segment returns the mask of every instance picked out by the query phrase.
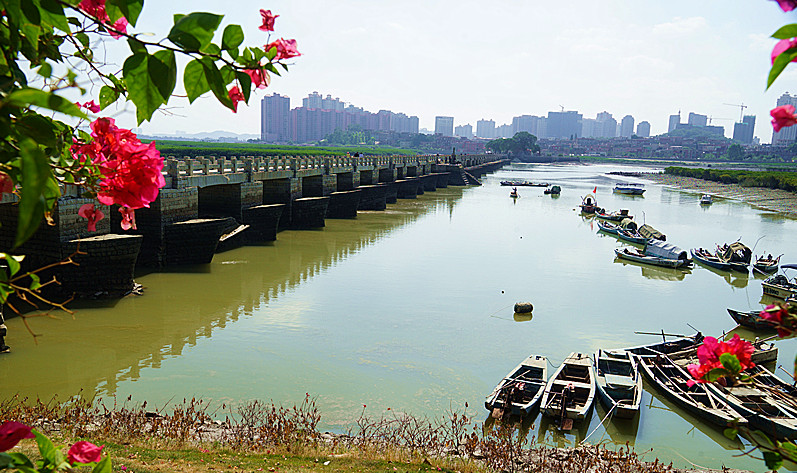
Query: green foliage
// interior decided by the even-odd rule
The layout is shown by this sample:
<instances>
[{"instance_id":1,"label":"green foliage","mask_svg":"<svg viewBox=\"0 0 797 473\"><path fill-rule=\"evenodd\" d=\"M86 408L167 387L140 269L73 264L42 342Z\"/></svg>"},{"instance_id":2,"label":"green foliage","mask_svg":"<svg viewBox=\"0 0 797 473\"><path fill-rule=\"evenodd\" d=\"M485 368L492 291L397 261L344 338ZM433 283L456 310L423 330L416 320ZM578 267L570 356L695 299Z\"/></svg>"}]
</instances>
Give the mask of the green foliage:
<instances>
[{"instance_id":1,"label":"green foliage","mask_svg":"<svg viewBox=\"0 0 797 473\"><path fill-rule=\"evenodd\" d=\"M170 141L157 139L157 146L163 156L186 157L205 157L216 156L221 157L244 156L343 156L356 153L368 155L416 155L417 153L411 150L384 147L348 146L337 147L329 146L298 146L270 145L254 143L216 143L196 141Z\"/></svg>"},{"instance_id":2,"label":"green foliage","mask_svg":"<svg viewBox=\"0 0 797 473\"><path fill-rule=\"evenodd\" d=\"M364 130L358 125L351 125L346 132L338 129L326 136L322 141L333 145L371 145L375 143L375 139L371 134L369 130Z\"/></svg>"},{"instance_id":3,"label":"green foliage","mask_svg":"<svg viewBox=\"0 0 797 473\"><path fill-rule=\"evenodd\" d=\"M486 149L490 150L496 153L509 153L522 155L527 154L534 154L539 153L540 147L536 144L537 137L527 132L518 132L511 138L506 139L502 138L496 139L489 142L485 145Z\"/></svg>"},{"instance_id":4,"label":"green foliage","mask_svg":"<svg viewBox=\"0 0 797 473\"><path fill-rule=\"evenodd\" d=\"M780 189L792 192L797 192L797 172L777 171L757 171L698 168L666 167L665 173L673 175L696 178L729 184L737 184L747 187L761 187L775 189Z\"/></svg>"}]
</instances>

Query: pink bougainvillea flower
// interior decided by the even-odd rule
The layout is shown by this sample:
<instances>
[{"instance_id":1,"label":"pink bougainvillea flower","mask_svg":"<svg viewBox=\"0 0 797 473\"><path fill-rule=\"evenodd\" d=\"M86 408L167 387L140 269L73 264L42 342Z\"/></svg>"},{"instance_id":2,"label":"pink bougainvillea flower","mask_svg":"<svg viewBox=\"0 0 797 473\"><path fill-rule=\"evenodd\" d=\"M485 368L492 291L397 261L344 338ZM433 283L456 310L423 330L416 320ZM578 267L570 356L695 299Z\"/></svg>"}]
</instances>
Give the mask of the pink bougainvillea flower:
<instances>
[{"instance_id":1,"label":"pink bougainvillea flower","mask_svg":"<svg viewBox=\"0 0 797 473\"><path fill-rule=\"evenodd\" d=\"M88 231L95 232L96 230L96 223L104 218L104 213L98 209L96 209L94 204L85 204L78 210L78 216L88 219Z\"/></svg>"},{"instance_id":2,"label":"pink bougainvillea flower","mask_svg":"<svg viewBox=\"0 0 797 473\"><path fill-rule=\"evenodd\" d=\"M96 463L100 461L102 452L104 445L99 447L87 441L80 441L71 446L67 454L68 461L71 465L82 464Z\"/></svg>"},{"instance_id":3,"label":"pink bougainvillea flower","mask_svg":"<svg viewBox=\"0 0 797 473\"><path fill-rule=\"evenodd\" d=\"M12 421L8 421L0 426L0 452L8 451L19 443L22 439L35 438L35 436L32 432L31 427L21 423Z\"/></svg>"},{"instance_id":4,"label":"pink bougainvillea flower","mask_svg":"<svg viewBox=\"0 0 797 473\"><path fill-rule=\"evenodd\" d=\"M228 92L228 97L232 100L234 109L233 108L234 113L237 113L237 106L239 102L245 100L243 95L237 86L233 86Z\"/></svg>"},{"instance_id":5,"label":"pink bougainvillea flower","mask_svg":"<svg viewBox=\"0 0 797 473\"><path fill-rule=\"evenodd\" d=\"M791 335L793 332L792 318L790 317L788 308L780 305L768 305L759 315L763 318L775 322L777 327L778 336L782 338Z\"/></svg>"},{"instance_id":6,"label":"pink bougainvillea flower","mask_svg":"<svg viewBox=\"0 0 797 473\"><path fill-rule=\"evenodd\" d=\"M129 229L137 230L135 219L135 214L133 209L126 207L120 207L119 211L122 216L121 226L123 230L131 230Z\"/></svg>"},{"instance_id":7,"label":"pink bougainvillea flower","mask_svg":"<svg viewBox=\"0 0 797 473\"><path fill-rule=\"evenodd\" d=\"M118 39L127 33L128 20L124 17L120 17L118 20L108 27L108 32L114 39Z\"/></svg>"},{"instance_id":8,"label":"pink bougainvillea flower","mask_svg":"<svg viewBox=\"0 0 797 473\"><path fill-rule=\"evenodd\" d=\"M107 16L105 5L105 0L83 0L78 4L78 8L82 10L88 14L97 18L97 19L104 20Z\"/></svg>"},{"instance_id":9,"label":"pink bougainvillea flower","mask_svg":"<svg viewBox=\"0 0 797 473\"><path fill-rule=\"evenodd\" d=\"M268 74L265 70L261 68L255 69L246 69L243 71L250 76L253 85L258 88L266 88L270 82L270 78Z\"/></svg>"},{"instance_id":10,"label":"pink bougainvillea flower","mask_svg":"<svg viewBox=\"0 0 797 473\"><path fill-rule=\"evenodd\" d=\"M772 109L770 113L772 117L771 123L775 132L781 131L779 129L797 124L797 116L795 116L795 107L792 105L783 105Z\"/></svg>"},{"instance_id":11,"label":"pink bougainvillea flower","mask_svg":"<svg viewBox=\"0 0 797 473\"><path fill-rule=\"evenodd\" d=\"M0 171L0 193L13 193L15 186L13 181L9 175Z\"/></svg>"},{"instance_id":12,"label":"pink bougainvillea flower","mask_svg":"<svg viewBox=\"0 0 797 473\"><path fill-rule=\"evenodd\" d=\"M94 100L91 100L91 101L83 103L75 103L80 107L85 108L93 113L97 113L101 111L100 105L96 104Z\"/></svg>"},{"instance_id":13,"label":"pink bougainvillea flower","mask_svg":"<svg viewBox=\"0 0 797 473\"><path fill-rule=\"evenodd\" d=\"M146 207L157 198L160 188L166 184L162 174L163 160L154 143L144 144L129 130L116 127L114 119L108 118L99 118L91 124L93 141L85 144L74 144L71 153L82 163L89 163L98 167L102 177L98 182L97 199L102 203L108 205L115 204L132 209Z\"/></svg>"},{"instance_id":14,"label":"pink bougainvillea flower","mask_svg":"<svg viewBox=\"0 0 797 473\"><path fill-rule=\"evenodd\" d=\"M271 43L267 44L264 48L266 52L270 51L272 48L276 48L277 52L274 60L278 61L282 59L286 59L296 57L301 55L297 49L297 44L295 39L287 40L281 38Z\"/></svg>"},{"instance_id":15,"label":"pink bougainvillea flower","mask_svg":"<svg viewBox=\"0 0 797 473\"><path fill-rule=\"evenodd\" d=\"M779 41L774 47L771 53L771 61L773 65L778 56L783 53L789 49L793 48L797 48L797 38L793 38L789 39L784 39ZM797 62L797 57L791 61L792 62Z\"/></svg>"},{"instance_id":16,"label":"pink bougainvillea flower","mask_svg":"<svg viewBox=\"0 0 797 473\"><path fill-rule=\"evenodd\" d=\"M280 15L273 15L270 10L260 9L260 15L261 13L263 24L258 28L262 31L274 31L274 27L275 19Z\"/></svg>"},{"instance_id":17,"label":"pink bougainvillea flower","mask_svg":"<svg viewBox=\"0 0 797 473\"><path fill-rule=\"evenodd\" d=\"M705 337L703 344L699 347L697 352L699 364L693 364L688 366L688 370L697 382L707 382L705 376L714 369L719 368L723 368L720 358L721 355L727 353L734 355L739 360L741 372L756 365L751 361L751 357L755 349L751 343L741 339L736 333L731 340L722 343L713 337Z\"/></svg>"},{"instance_id":18,"label":"pink bougainvillea flower","mask_svg":"<svg viewBox=\"0 0 797 473\"><path fill-rule=\"evenodd\" d=\"M797 0L776 0L779 5L783 11L788 12L794 10L797 6Z\"/></svg>"}]
</instances>

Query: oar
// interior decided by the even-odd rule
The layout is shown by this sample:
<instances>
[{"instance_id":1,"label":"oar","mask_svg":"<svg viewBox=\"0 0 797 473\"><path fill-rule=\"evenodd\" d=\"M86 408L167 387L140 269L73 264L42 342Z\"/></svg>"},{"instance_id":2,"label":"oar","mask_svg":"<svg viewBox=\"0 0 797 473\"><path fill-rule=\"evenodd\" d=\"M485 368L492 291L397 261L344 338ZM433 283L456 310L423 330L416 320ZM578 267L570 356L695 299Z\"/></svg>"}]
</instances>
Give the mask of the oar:
<instances>
[{"instance_id":1,"label":"oar","mask_svg":"<svg viewBox=\"0 0 797 473\"><path fill-rule=\"evenodd\" d=\"M686 335L680 334L675 334L660 332L648 332L636 331L633 333L637 334L652 335L672 336L679 337L686 337Z\"/></svg>"}]
</instances>

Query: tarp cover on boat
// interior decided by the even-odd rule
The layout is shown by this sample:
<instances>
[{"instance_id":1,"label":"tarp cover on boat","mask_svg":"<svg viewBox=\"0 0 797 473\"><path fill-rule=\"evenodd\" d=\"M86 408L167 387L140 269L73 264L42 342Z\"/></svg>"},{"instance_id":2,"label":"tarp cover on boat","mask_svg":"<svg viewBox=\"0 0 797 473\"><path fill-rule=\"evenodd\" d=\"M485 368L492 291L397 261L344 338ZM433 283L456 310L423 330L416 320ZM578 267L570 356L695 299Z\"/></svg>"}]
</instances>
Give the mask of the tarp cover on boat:
<instances>
[{"instance_id":1,"label":"tarp cover on boat","mask_svg":"<svg viewBox=\"0 0 797 473\"><path fill-rule=\"evenodd\" d=\"M637 230L637 224L630 218L625 218L627 219L623 219L620 223L620 227L631 230Z\"/></svg>"},{"instance_id":2,"label":"tarp cover on boat","mask_svg":"<svg viewBox=\"0 0 797 473\"><path fill-rule=\"evenodd\" d=\"M653 256L670 259L688 260L688 256L687 252L676 246L662 241L654 240L648 240L645 246L644 253L648 255Z\"/></svg>"},{"instance_id":3,"label":"tarp cover on boat","mask_svg":"<svg viewBox=\"0 0 797 473\"><path fill-rule=\"evenodd\" d=\"M750 248L738 241L729 245L718 251L718 255L724 260L730 262L742 262L750 264L752 252Z\"/></svg>"},{"instance_id":4,"label":"tarp cover on boat","mask_svg":"<svg viewBox=\"0 0 797 473\"><path fill-rule=\"evenodd\" d=\"M662 241L666 241L666 236L662 233L651 226L644 223L637 231L644 237L649 239L653 239Z\"/></svg>"}]
</instances>

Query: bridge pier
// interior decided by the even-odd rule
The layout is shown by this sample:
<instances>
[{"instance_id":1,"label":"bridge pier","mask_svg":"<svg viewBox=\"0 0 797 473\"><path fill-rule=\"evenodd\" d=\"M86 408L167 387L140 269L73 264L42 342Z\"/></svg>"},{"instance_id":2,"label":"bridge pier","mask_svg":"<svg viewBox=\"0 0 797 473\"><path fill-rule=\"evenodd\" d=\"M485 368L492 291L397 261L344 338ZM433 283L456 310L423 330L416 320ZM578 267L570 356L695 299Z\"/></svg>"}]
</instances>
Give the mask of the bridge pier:
<instances>
[{"instance_id":1,"label":"bridge pier","mask_svg":"<svg viewBox=\"0 0 797 473\"><path fill-rule=\"evenodd\" d=\"M339 192L353 190L359 187L361 182L361 173L359 172L354 171L350 172L336 173L337 178L336 183L336 191Z\"/></svg>"},{"instance_id":2,"label":"bridge pier","mask_svg":"<svg viewBox=\"0 0 797 473\"><path fill-rule=\"evenodd\" d=\"M432 192L437 190L437 181L438 179L436 175L431 174L427 174L420 177L421 184L418 188L423 188L424 191L428 191Z\"/></svg>"},{"instance_id":3,"label":"bridge pier","mask_svg":"<svg viewBox=\"0 0 797 473\"><path fill-rule=\"evenodd\" d=\"M417 198L420 181L418 178L410 178L398 180L394 183L397 185L397 197L404 199L412 199Z\"/></svg>"},{"instance_id":4,"label":"bridge pier","mask_svg":"<svg viewBox=\"0 0 797 473\"><path fill-rule=\"evenodd\" d=\"M330 197L308 197L297 199L292 203L290 229L308 229L321 228L325 226L325 218L330 199Z\"/></svg>"},{"instance_id":5,"label":"bridge pier","mask_svg":"<svg viewBox=\"0 0 797 473\"><path fill-rule=\"evenodd\" d=\"M279 230L290 228L293 215L293 202L302 197L301 190L301 178L287 177L283 178L263 180L263 204L284 204L284 208L282 216L279 220Z\"/></svg>"},{"instance_id":6,"label":"bridge pier","mask_svg":"<svg viewBox=\"0 0 797 473\"><path fill-rule=\"evenodd\" d=\"M243 210L243 218L242 223L250 227L246 230L245 241L248 243L259 243L277 240L280 219L287 205L283 204L265 204L247 208Z\"/></svg>"},{"instance_id":7,"label":"bridge pier","mask_svg":"<svg viewBox=\"0 0 797 473\"><path fill-rule=\"evenodd\" d=\"M330 193L330 199L327 211L326 218L343 219L357 217L357 212L362 196L362 190L358 189L355 190Z\"/></svg>"},{"instance_id":8,"label":"bridge pier","mask_svg":"<svg viewBox=\"0 0 797 473\"><path fill-rule=\"evenodd\" d=\"M431 174L436 177L436 187L439 188L447 188L449 179L450 173L446 173L439 172Z\"/></svg>"},{"instance_id":9,"label":"bridge pier","mask_svg":"<svg viewBox=\"0 0 797 473\"><path fill-rule=\"evenodd\" d=\"M361 186L358 188L361 192L361 198L358 206L358 210L386 210L387 199L386 199L388 187L387 185L382 184L380 185L369 185Z\"/></svg>"}]
</instances>

